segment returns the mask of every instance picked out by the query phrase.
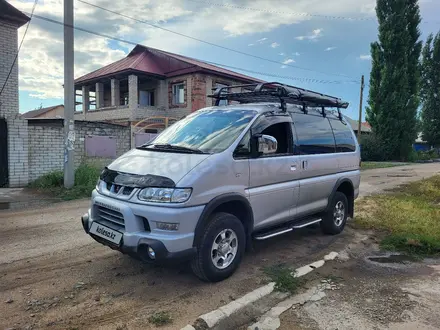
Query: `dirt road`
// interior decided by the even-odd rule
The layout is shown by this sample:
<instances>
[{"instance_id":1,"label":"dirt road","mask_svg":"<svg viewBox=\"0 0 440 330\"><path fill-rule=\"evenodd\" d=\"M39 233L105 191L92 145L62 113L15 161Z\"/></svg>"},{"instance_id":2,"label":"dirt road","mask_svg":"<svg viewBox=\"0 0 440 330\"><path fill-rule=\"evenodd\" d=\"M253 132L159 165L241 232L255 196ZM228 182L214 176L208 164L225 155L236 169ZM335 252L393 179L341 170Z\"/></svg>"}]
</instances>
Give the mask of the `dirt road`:
<instances>
[{"instance_id":1,"label":"dirt road","mask_svg":"<svg viewBox=\"0 0 440 330\"><path fill-rule=\"evenodd\" d=\"M208 284L198 281L184 265L171 268L163 268L146 265L111 250L95 242L83 232L79 219L89 206L88 199L56 204L48 207L13 211L0 211L0 240L1 244L0 269L0 328L29 329L87 329L91 328L110 329L151 329L156 327L148 322L148 318L153 312L168 311L175 321L162 329L177 329L193 321L197 316L226 303L259 286L264 279L262 267L285 262L292 266L304 264L328 248L342 247L352 240L353 232L349 230L337 237L322 236L318 228L310 228L272 240L256 243L254 252L247 255L241 268L232 278L218 284ZM392 188L399 184L440 173L440 164L422 165L370 170L362 173L361 195L369 194Z\"/></svg>"},{"instance_id":2,"label":"dirt road","mask_svg":"<svg viewBox=\"0 0 440 330\"><path fill-rule=\"evenodd\" d=\"M353 244L346 254L345 260L324 266L313 275L315 279L311 279L306 287L320 289L323 294L319 300L306 302L303 306L298 305L282 314L279 320L280 330L295 330L299 329L318 330L336 329L343 330L359 329L366 330L440 330L440 320L438 316L440 308L440 260L428 259L421 261L402 256L394 257L380 252L375 242L365 241L369 244Z\"/></svg>"}]
</instances>

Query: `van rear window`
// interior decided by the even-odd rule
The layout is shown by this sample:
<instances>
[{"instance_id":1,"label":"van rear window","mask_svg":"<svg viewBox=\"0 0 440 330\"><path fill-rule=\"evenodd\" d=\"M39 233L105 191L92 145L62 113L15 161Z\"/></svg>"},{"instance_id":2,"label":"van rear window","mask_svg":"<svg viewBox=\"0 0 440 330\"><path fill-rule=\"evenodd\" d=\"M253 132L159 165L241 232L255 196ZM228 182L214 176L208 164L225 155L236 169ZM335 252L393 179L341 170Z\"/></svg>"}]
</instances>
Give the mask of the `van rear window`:
<instances>
[{"instance_id":1,"label":"van rear window","mask_svg":"<svg viewBox=\"0 0 440 330\"><path fill-rule=\"evenodd\" d=\"M322 154L335 153L335 140L333 134L332 129L328 120L320 115L303 114L297 113L291 113L297 135L300 153L305 155L312 154Z\"/></svg>"},{"instance_id":2,"label":"van rear window","mask_svg":"<svg viewBox=\"0 0 440 330\"><path fill-rule=\"evenodd\" d=\"M330 123L332 127L335 138L336 144L336 152L354 152L356 149L356 145L350 128L348 124L344 123L339 120L330 119Z\"/></svg>"}]
</instances>

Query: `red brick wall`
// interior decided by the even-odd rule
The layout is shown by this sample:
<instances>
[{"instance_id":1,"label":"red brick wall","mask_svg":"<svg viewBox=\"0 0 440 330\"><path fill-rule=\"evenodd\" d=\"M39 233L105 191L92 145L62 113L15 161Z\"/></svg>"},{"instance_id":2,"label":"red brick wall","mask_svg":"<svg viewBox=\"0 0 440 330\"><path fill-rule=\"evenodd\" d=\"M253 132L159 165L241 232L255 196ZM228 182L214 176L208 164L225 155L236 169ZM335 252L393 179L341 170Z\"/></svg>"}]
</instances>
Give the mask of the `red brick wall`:
<instances>
[{"instance_id":1,"label":"red brick wall","mask_svg":"<svg viewBox=\"0 0 440 330\"><path fill-rule=\"evenodd\" d=\"M196 74L191 77L191 97L192 103L191 112L193 112L205 107L206 107L206 75L202 75Z\"/></svg>"},{"instance_id":2,"label":"red brick wall","mask_svg":"<svg viewBox=\"0 0 440 330\"><path fill-rule=\"evenodd\" d=\"M168 88L169 104L169 108L186 108L187 106L187 92L188 94L187 87L187 83L186 79L183 80L178 78L170 81L169 80ZM182 104L173 104L173 97L172 86L177 83L184 83L184 103Z\"/></svg>"}]
</instances>

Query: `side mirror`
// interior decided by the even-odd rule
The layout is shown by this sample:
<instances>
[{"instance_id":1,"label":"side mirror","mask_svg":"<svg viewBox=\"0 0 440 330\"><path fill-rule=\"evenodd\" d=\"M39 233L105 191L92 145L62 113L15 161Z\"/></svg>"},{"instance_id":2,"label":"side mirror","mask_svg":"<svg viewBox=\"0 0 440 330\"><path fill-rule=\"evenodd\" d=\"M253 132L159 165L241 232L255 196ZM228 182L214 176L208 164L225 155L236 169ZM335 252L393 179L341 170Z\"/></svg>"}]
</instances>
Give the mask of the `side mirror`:
<instances>
[{"instance_id":1,"label":"side mirror","mask_svg":"<svg viewBox=\"0 0 440 330\"><path fill-rule=\"evenodd\" d=\"M272 154L276 153L278 145L276 138L272 136L268 135L262 135L258 137L258 152L264 154Z\"/></svg>"}]
</instances>

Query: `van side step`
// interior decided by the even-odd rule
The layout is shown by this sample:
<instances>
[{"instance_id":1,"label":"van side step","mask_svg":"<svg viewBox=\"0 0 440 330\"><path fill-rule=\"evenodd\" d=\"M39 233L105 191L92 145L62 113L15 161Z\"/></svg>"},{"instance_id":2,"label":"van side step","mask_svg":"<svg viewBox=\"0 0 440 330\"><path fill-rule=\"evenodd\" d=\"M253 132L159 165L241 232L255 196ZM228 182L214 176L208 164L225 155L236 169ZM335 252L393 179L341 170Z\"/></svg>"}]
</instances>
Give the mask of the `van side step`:
<instances>
[{"instance_id":1,"label":"van side step","mask_svg":"<svg viewBox=\"0 0 440 330\"><path fill-rule=\"evenodd\" d=\"M255 238L253 239L260 240L264 240L277 236L293 231L294 229L298 229L306 227L313 224L321 222L323 220L320 218L318 219L307 219L301 222L292 224L288 226L281 227L264 232L262 232L253 237Z\"/></svg>"}]
</instances>

